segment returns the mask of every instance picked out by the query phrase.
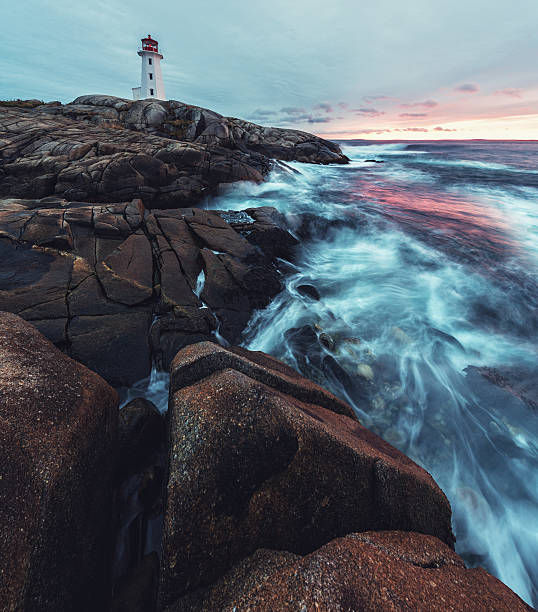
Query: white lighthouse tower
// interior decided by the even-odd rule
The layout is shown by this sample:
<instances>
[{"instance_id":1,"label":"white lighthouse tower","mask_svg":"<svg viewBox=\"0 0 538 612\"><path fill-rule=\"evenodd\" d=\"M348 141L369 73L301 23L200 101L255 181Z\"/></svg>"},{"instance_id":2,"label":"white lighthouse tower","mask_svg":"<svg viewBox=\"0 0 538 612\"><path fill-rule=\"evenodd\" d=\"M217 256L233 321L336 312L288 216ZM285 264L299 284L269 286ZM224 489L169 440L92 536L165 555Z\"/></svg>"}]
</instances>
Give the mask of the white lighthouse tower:
<instances>
[{"instance_id":1,"label":"white lighthouse tower","mask_svg":"<svg viewBox=\"0 0 538 612\"><path fill-rule=\"evenodd\" d=\"M132 88L134 100L152 98L162 100L166 99L160 63L164 56L159 53L158 46L158 42L149 35L141 40L143 46L138 50L138 54L141 58L141 87Z\"/></svg>"}]
</instances>

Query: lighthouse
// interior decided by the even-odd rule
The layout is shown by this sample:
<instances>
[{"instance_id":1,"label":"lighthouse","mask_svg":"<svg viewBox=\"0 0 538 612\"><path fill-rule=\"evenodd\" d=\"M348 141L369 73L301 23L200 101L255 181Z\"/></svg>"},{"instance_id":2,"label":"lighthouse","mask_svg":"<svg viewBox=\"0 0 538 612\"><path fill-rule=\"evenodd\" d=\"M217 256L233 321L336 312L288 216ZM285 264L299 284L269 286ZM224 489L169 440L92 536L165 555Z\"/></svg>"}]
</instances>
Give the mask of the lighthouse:
<instances>
[{"instance_id":1,"label":"lighthouse","mask_svg":"<svg viewBox=\"0 0 538 612\"><path fill-rule=\"evenodd\" d=\"M166 99L160 63L161 59L163 59L163 55L159 53L157 40L154 39L149 35L141 40L142 45L137 54L141 57L141 83L140 87L132 88L134 100L152 98L162 100Z\"/></svg>"}]
</instances>

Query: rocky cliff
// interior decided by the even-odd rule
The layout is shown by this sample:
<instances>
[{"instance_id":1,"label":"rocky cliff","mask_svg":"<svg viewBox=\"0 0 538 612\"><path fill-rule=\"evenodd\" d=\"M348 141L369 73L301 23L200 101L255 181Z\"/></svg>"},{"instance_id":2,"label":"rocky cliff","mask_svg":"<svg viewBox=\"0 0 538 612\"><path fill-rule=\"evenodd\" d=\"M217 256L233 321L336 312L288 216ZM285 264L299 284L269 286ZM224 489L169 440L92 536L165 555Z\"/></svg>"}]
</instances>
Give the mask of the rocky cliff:
<instances>
[{"instance_id":1,"label":"rocky cliff","mask_svg":"<svg viewBox=\"0 0 538 612\"><path fill-rule=\"evenodd\" d=\"M212 111L175 101L134 101L104 96L82 96L70 104L51 103L33 107L0 106L0 196L27 198L61 197L71 201L115 202L141 198L147 207L174 208L193 206L202 198L216 190L220 184L243 180L260 182L274 166L274 159L315 163L347 163L347 159L335 144L304 132L275 128L268 128L237 119L224 117Z\"/></svg>"}]
</instances>

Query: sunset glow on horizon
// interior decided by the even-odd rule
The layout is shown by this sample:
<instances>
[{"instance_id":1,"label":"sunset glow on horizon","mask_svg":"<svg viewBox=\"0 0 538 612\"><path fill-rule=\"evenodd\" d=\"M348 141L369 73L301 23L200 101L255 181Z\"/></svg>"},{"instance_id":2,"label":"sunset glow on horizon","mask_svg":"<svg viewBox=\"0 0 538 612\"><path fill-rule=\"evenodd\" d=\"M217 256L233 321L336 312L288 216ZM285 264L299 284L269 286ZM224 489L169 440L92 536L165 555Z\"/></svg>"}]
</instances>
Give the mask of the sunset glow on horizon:
<instances>
[{"instance_id":1,"label":"sunset glow on horizon","mask_svg":"<svg viewBox=\"0 0 538 612\"><path fill-rule=\"evenodd\" d=\"M320 136L337 139L350 139L357 138L383 140L398 140L403 139L418 140L473 139L506 140L538 140L538 88L525 91L518 89L506 88L487 94L481 93L479 85L467 84L469 92L464 95L455 96L442 90L423 101L413 102L400 102L393 98L380 99L375 107L360 109L354 113L360 117L342 117L334 120L335 130L317 130Z\"/></svg>"},{"instance_id":2,"label":"sunset glow on horizon","mask_svg":"<svg viewBox=\"0 0 538 612\"><path fill-rule=\"evenodd\" d=\"M130 99L139 75L139 59L135 51L142 32L150 31L158 38L164 57L162 69L168 97L263 125L302 130L335 139L538 139L538 81L536 68L538 4L535 0L518 0L517 7L487 0L454 0L448 3L437 0L413 0L412 4L388 0L382 6L345 0L328 3L309 0L258 2L199 0L196 6L186 7L164 0L157 11L149 14L144 0L131 0L128 11L119 0L97 0L89 7L62 0L45 5L39 0L11 4L4 30L3 72L10 77L0 80L0 99L31 98L69 102L83 94L106 94ZM49 39L61 38L62 45L49 45Z\"/></svg>"}]
</instances>

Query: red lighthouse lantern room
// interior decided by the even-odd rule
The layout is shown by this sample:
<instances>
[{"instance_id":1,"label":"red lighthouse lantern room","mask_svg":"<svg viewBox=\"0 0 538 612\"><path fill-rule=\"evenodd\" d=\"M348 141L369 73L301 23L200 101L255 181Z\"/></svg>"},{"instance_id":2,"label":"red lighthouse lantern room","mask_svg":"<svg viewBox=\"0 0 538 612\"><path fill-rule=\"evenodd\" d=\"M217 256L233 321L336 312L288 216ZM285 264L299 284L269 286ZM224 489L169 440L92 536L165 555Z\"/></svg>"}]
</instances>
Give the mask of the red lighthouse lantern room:
<instances>
[{"instance_id":1,"label":"red lighthouse lantern room","mask_svg":"<svg viewBox=\"0 0 538 612\"><path fill-rule=\"evenodd\" d=\"M158 41L152 38L150 34L149 33L147 37L142 39L142 50L145 51L152 51L158 53Z\"/></svg>"}]
</instances>

